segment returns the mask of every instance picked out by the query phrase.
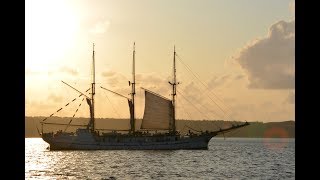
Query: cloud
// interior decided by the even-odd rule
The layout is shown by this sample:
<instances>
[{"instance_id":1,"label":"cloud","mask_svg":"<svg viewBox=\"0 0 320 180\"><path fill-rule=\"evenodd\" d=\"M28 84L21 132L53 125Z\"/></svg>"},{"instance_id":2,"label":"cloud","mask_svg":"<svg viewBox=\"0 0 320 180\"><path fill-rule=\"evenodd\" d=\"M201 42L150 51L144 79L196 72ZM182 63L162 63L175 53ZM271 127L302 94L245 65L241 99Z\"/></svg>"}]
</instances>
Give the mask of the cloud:
<instances>
[{"instance_id":1,"label":"cloud","mask_svg":"<svg viewBox=\"0 0 320 180\"><path fill-rule=\"evenodd\" d=\"M141 87L162 95L166 97L168 97L172 88L170 86L168 82L169 77L163 77L165 76L157 73L147 73L139 74L141 73L137 74L136 75L136 91L140 91ZM131 81L131 75L129 79L124 75L120 73L116 72L112 70L107 70L100 75L103 77L105 83L102 84L103 87L108 88L116 92L124 94L131 92L131 87L129 87L129 85L128 81Z\"/></svg>"},{"instance_id":2,"label":"cloud","mask_svg":"<svg viewBox=\"0 0 320 180\"><path fill-rule=\"evenodd\" d=\"M253 41L241 49L237 55L234 60L239 63L239 64L245 72L248 77L249 83L249 88L264 89L293 89L295 86L295 27L295 20L290 22L280 21L274 24L270 27L268 36L264 38Z\"/></svg>"},{"instance_id":3,"label":"cloud","mask_svg":"<svg viewBox=\"0 0 320 180\"><path fill-rule=\"evenodd\" d=\"M229 74L219 75L215 75L212 77L206 82L208 89L212 90L223 91L223 89L227 88L234 87L235 83L240 84L237 82L241 82L245 81L245 77L247 77L242 73L238 74L232 73L227 73ZM200 83L199 85L201 85ZM203 87L202 85L201 87Z\"/></svg>"},{"instance_id":4,"label":"cloud","mask_svg":"<svg viewBox=\"0 0 320 180\"><path fill-rule=\"evenodd\" d=\"M136 80L141 82L143 86L148 87L157 87L162 86L168 84L169 86L168 79L170 78L166 77L163 77L162 75L155 73L146 73L144 74L137 74L136 76Z\"/></svg>"},{"instance_id":5,"label":"cloud","mask_svg":"<svg viewBox=\"0 0 320 180\"><path fill-rule=\"evenodd\" d=\"M207 84L209 88L209 89L213 89L223 85L224 84L230 79L231 75L229 74L225 75L221 76L222 77L215 76L209 80L209 82Z\"/></svg>"},{"instance_id":6,"label":"cloud","mask_svg":"<svg viewBox=\"0 0 320 180\"><path fill-rule=\"evenodd\" d=\"M56 110L57 107L56 104L48 103L48 101L46 100L33 100L31 101L26 101L25 107L26 115L29 116L47 116L49 115Z\"/></svg>"},{"instance_id":7,"label":"cloud","mask_svg":"<svg viewBox=\"0 0 320 180\"><path fill-rule=\"evenodd\" d=\"M166 76L156 73L147 73L143 74L138 74L136 75L136 79L137 87L141 87L149 90L159 94L165 97L170 98L169 95L172 89L169 83L168 84L169 77L164 77Z\"/></svg>"},{"instance_id":8,"label":"cloud","mask_svg":"<svg viewBox=\"0 0 320 180\"><path fill-rule=\"evenodd\" d=\"M117 73L111 76L107 76L107 84L109 84L114 87L115 86L124 85L122 84L127 84L128 82L127 78L123 75L119 73Z\"/></svg>"},{"instance_id":9,"label":"cloud","mask_svg":"<svg viewBox=\"0 0 320 180\"><path fill-rule=\"evenodd\" d=\"M236 75L238 76L234 77L234 80L239 80L244 78L246 76L242 75Z\"/></svg>"},{"instance_id":10,"label":"cloud","mask_svg":"<svg viewBox=\"0 0 320 180\"><path fill-rule=\"evenodd\" d=\"M180 87L178 90L178 95L181 95L190 100L190 102L192 102L196 104L200 104L203 105L204 101L207 98L204 96L204 92L207 92L199 88L199 85L198 85L192 81L184 86ZM182 94L179 93L181 92ZM179 90L180 89L182 90Z\"/></svg>"},{"instance_id":11,"label":"cloud","mask_svg":"<svg viewBox=\"0 0 320 180\"><path fill-rule=\"evenodd\" d=\"M106 32L110 25L110 21L108 20L103 20L105 21L100 21L95 24L93 28L91 28L89 32L95 34L102 34Z\"/></svg>"},{"instance_id":12,"label":"cloud","mask_svg":"<svg viewBox=\"0 0 320 180\"><path fill-rule=\"evenodd\" d=\"M101 76L102 75L104 77L110 77L116 74L116 72L110 70L102 72Z\"/></svg>"},{"instance_id":13,"label":"cloud","mask_svg":"<svg viewBox=\"0 0 320 180\"><path fill-rule=\"evenodd\" d=\"M62 102L63 98L62 96L58 96L54 94L50 94L47 99L50 101L57 103L58 103Z\"/></svg>"},{"instance_id":14,"label":"cloud","mask_svg":"<svg viewBox=\"0 0 320 180\"><path fill-rule=\"evenodd\" d=\"M72 68L64 66L65 67L61 67L59 71L62 72L69 74L73 76L77 76L79 74L78 71Z\"/></svg>"},{"instance_id":15,"label":"cloud","mask_svg":"<svg viewBox=\"0 0 320 180\"><path fill-rule=\"evenodd\" d=\"M104 86L109 85L111 87L115 87L119 88L125 85L128 85L128 79L122 74L112 70L106 70L101 73L101 77L102 77L104 82L103 83L102 85Z\"/></svg>"},{"instance_id":16,"label":"cloud","mask_svg":"<svg viewBox=\"0 0 320 180\"><path fill-rule=\"evenodd\" d=\"M131 89L128 85L128 80L123 74L116 72L112 70L109 70L102 72L101 75L103 79L101 86L108 89L121 94L123 95L127 95L130 91ZM100 86L99 87L100 89Z\"/></svg>"},{"instance_id":17,"label":"cloud","mask_svg":"<svg viewBox=\"0 0 320 180\"><path fill-rule=\"evenodd\" d=\"M261 91L249 90L245 88L246 93L241 90L234 81L239 78L236 83L240 83L244 79L242 74L228 74L215 77L220 80L225 79L228 83L218 87L224 96L217 96L222 99L229 107L226 107L211 94L200 85L195 82L185 81L178 85L178 90L176 98L177 102L177 118L198 119L221 119L228 120L232 119L241 120L265 120L267 115L272 120L285 120L292 117L294 110L289 102L294 102L294 92L289 94L285 91L278 91L283 93L278 96L269 95L270 91L266 90ZM116 71L109 70L104 72L104 77L100 73L101 84L97 84L96 89L97 117L129 117L128 108L128 104L125 99L104 90L100 89L100 85L111 90L130 98L131 86L128 86L128 80L131 80L131 74L125 75ZM29 115L43 115L47 116L56 111L61 107L64 109L55 114L59 116L69 116L73 115L75 110L80 102L81 98L78 98L76 103L71 104L66 109L63 105L71 100L78 95L70 97L67 93L59 93L69 87L60 90L58 89L53 89L49 87L49 91L43 90L38 91L46 92L44 96L36 102L26 99L26 113ZM136 116L142 119L144 111L144 91L139 87L143 87L154 92L171 99L171 95L172 88L168 83L168 78L164 75L153 73L136 74ZM77 115L88 117L88 107L84 100L81 108L78 112ZM226 84L232 84L232 91L228 91ZM227 113L224 113L215 103L211 101L210 97ZM77 86L82 93L87 88ZM38 92L26 97L39 96ZM264 97L268 95L268 99L263 99L258 96ZM113 113L115 108L118 113ZM288 103L285 101L288 95ZM231 118L226 114L230 114Z\"/></svg>"},{"instance_id":18,"label":"cloud","mask_svg":"<svg viewBox=\"0 0 320 180\"><path fill-rule=\"evenodd\" d=\"M166 78L163 77L163 75L155 73L144 73L142 74L136 74L136 97L135 102L137 106L136 111L136 117L142 118L144 108L144 91L139 87L141 87L159 94L165 97L170 98L169 94L170 94L172 89L169 84ZM131 88L132 88L127 81L131 81L131 74L128 78L121 73L111 70L109 70L102 73L103 82L102 86L110 90L130 98ZM102 91L103 95L102 98L105 99L105 96L109 98L112 103L117 107L117 110L120 109L121 115L128 115L128 105L126 101L122 101L118 96L103 90ZM109 103L109 101L106 102Z\"/></svg>"}]
</instances>

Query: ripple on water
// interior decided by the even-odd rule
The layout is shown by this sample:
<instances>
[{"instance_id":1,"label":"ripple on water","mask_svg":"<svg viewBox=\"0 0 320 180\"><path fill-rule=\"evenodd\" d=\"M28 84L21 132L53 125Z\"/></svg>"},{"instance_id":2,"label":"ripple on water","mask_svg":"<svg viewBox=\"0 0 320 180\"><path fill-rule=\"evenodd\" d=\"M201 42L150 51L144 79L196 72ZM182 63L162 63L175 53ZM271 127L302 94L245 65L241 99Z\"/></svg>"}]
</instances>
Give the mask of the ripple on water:
<instances>
[{"instance_id":1,"label":"ripple on water","mask_svg":"<svg viewBox=\"0 0 320 180\"><path fill-rule=\"evenodd\" d=\"M209 143L209 150L188 150L166 151L129 151L125 150L121 151L50 151L46 150L47 144L39 138L26 138L25 155L25 175L26 179L108 179L210 179L295 179L295 144L294 139L287 139L278 141L285 144L282 149L278 149L267 146L268 140L264 139L228 138L225 140L222 138L213 138ZM270 139L270 144L276 144L278 139Z\"/></svg>"}]
</instances>

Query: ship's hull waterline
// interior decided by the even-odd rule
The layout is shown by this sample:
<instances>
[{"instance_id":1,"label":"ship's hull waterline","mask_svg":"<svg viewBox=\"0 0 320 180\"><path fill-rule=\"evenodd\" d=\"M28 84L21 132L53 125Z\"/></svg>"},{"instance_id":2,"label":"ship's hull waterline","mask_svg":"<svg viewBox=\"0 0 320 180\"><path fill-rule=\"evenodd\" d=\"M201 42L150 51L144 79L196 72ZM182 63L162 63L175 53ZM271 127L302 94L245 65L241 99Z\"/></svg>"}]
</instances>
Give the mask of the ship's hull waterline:
<instances>
[{"instance_id":1,"label":"ship's hull waterline","mask_svg":"<svg viewBox=\"0 0 320 180\"><path fill-rule=\"evenodd\" d=\"M190 149L199 149L208 150L208 143L214 135L210 134L206 134L194 136L189 136L169 135L147 136L132 136L128 135L108 136L99 136L89 132L76 135L66 135L62 134L53 136L53 134L45 134L42 136L43 140L47 142L50 146L50 150L167 150Z\"/></svg>"}]
</instances>

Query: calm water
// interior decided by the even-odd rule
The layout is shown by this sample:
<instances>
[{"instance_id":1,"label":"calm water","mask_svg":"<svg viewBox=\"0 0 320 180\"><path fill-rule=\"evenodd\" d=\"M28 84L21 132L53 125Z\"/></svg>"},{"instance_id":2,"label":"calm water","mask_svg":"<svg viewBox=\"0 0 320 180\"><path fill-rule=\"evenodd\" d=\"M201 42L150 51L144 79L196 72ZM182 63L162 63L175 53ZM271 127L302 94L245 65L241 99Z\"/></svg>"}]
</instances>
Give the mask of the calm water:
<instances>
[{"instance_id":1,"label":"calm water","mask_svg":"<svg viewBox=\"0 0 320 180\"><path fill-rule=\"evenodd\" d=\"M45 148L49 145L40 138L25 138L25 178L28 179L295 179L295 139L270 139L236 138L212 138L209 144L209 150L189 150L157 151L150 150L140 151L136 150L98 151L49 151Z\"/></svg>"}]
</instances>

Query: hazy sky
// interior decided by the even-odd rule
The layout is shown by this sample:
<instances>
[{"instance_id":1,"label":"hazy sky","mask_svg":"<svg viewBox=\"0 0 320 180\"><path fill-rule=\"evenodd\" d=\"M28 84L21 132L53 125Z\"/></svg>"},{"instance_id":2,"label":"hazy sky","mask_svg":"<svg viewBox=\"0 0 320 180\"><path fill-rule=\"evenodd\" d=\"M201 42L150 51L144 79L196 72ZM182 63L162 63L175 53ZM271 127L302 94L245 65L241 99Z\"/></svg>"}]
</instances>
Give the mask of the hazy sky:
<instances>
[{"instance_id":1,"label":"hazy sky","mask_svg":"<svg viewBox=\"0 0 320 180\"><path fill-rule=\"evenodd\" d=\"M128 82L131 78L133 41L136 43L137 118L143 117L144 97L141 87L149 89L169 98L171 88L168 82L172 76L173 47L176 46L178 80L182 83L178 86L177 105L177 118L194 119L218 119L248 121L282 121L295 119L295 17L294 13L295 3L291 0L124 0L90 0L86 1L28 0L26 4L26 60L25 73L26 77L25 102L27 116L48 116L80 94L63 84L61 79L82 91L90 88L92 55L92 43L95 43L97 96L96 115L100 117L124 118L129 116L126 100L111 94L99 88L103 86L125 95L130 93ZM81 103L82 97L72 105L55 115L59 116L72 116ZM76 117L89 115L87 103L83 100ZM187 65L203 83L199 83L183 64Z\"/></svg>"}]
</instances>

